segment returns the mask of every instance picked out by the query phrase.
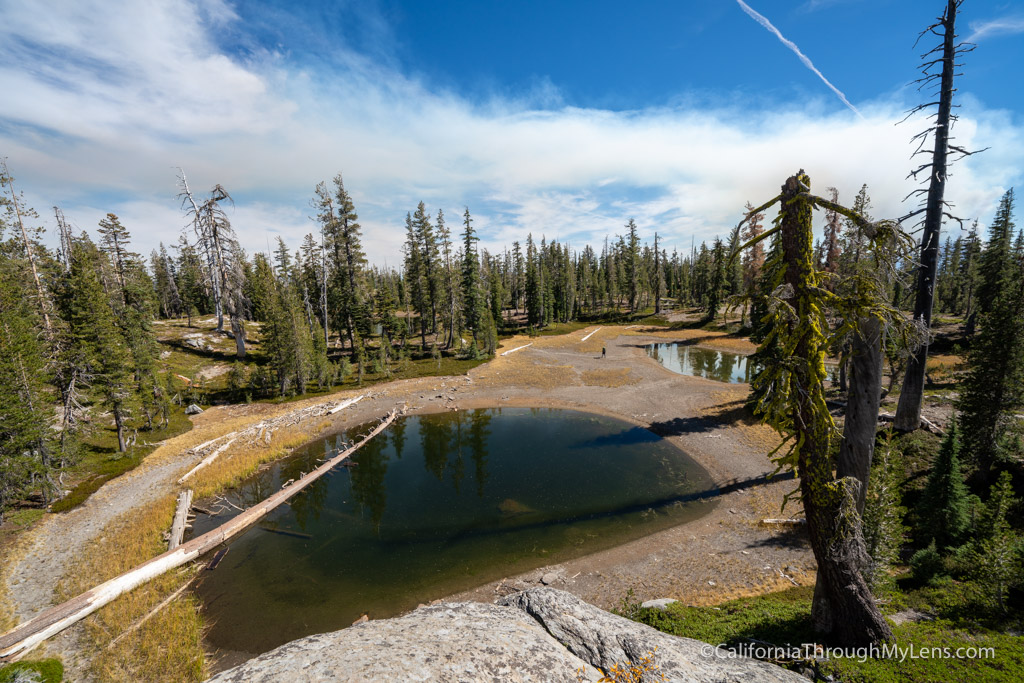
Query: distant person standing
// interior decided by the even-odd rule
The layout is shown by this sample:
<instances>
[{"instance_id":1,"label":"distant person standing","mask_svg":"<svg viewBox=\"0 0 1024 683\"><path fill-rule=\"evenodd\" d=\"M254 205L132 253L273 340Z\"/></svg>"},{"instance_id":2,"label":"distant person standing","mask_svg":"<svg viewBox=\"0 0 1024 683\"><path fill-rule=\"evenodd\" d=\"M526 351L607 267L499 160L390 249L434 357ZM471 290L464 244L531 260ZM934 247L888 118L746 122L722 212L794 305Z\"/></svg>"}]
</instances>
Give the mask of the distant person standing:
<instances>
[{"instance_id":1,"label":"distant person standing","mask_svg":"<svg viewBox=\"0 0 1024 683\"><path fill-rule=\"evenodd\" d=\"M602 359L606 358L606 347L604 346L602 346Z\"/></svg>"}]
</instances>

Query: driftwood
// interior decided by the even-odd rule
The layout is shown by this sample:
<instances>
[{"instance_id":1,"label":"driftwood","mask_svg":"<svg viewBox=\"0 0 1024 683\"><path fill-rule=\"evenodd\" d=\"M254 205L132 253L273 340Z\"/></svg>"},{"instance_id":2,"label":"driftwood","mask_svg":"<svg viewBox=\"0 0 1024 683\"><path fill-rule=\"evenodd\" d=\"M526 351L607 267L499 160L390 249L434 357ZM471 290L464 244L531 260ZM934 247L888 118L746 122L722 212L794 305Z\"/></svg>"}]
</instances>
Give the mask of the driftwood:
<instances>
[{"instance_id":1,"label":"driftwood","mask_svg":"<svg viewBox=\"0 0 1024 683\"><path fill-rule=\"evenodd\" d=\"M400 410L392 412L363 439L290 485L251 507L219 527L140 565L126 573L107 581L64 603L51 607L23 624L0 636L0 662L17 659L50 637L79 621L122 595L155 577L195 559L242 532L271 511L299 492L383 431L399 416Z\"/></svg>"},{"instance_id":2,"label":"driftwood","mask_svg":"<svg viewBox=\"0 0 1024 683\"><path fill-rule=\"evenodd\" d=\"M186 528L193 495L193 489L186 489L179 494L177 501L177 506L170 533L169 550L173 550L181 544Z\"/></svg>"},{"instance_id":3,"label":"driftwood","mask_svg":"<svg viewBox=\"0 0 1024 683\"><path fill-rule=\"evenodd\" d=\"M920 428L922 428L941 437L945 436L944 430L934 423L922 416L920 419ZM881 422L892 422L895 420L895 416L891 413L880 413L877 419Z\"/></svg>"},{"instance_id":4,"label":"driftwood","mask_svg":"<svg viewBox=\"0 0 1024 683\"><path fill-rule=\"evenodd\" d=\"M182 594L190 585L194 579L194 577L186 582L144 616L108 643L107 649L112 649L119 642L131 633L137 630L143 625L152 617Z\"/></svg>"},{"instance_id":5,"label":"driftwood","mask_svg":"<svg viewBox=\"0 0 1024 683\"><path fill-rule=\"evenodd\" d=\"M220 564L224 557L227 553L229 549L228 547L224 547L216 552L205 568L207 570L214 570Z\"/></svg>"},{"instance_id":6,"label":"driftwood","mask_svg":"<svg viewBox=\"0 0 1024 683\"><path fill-rule=\"evenodd\" d=\"M506 356L515 352L522 349L532 346L532 342L525 345L508 350L501 353L501 356Z\"/></svg>"},{"instance_id":7,"label":"driftwood","mask_svg":"<svg viewBox=\"0 0 1024 683\"><path fill-rule=\"evenodd\" d=\"M331 415L336 413L358 402L364 398L364 395L360 395L360 396L350 399L339 404L328 410L326 414Z\"/></svg>"},{"instance_id":8,"label":"driftwood","mask_svg":"<svg viewBox=\"0 0 1024 683\"><path fill-rule=\"evenodd\" d=\"M212 463L234 443L240 439L246 440L250 443L270 443L272 431L282 427L296 424L311 416L332 415L362 400L366 395L361 395L352 399L345 400L327 409L323 404L296 410L281 416L261 421L245 429L219 436L189 450L190 453L197 454L203 453L215 444L225 439L229 440L211 452L201 461L177 481L180 485L200 470Z\"/></svg>"},{"instance_id":9,"label":"driftwood","mask_svg":"<svg viewBox=\"0 0 1024 683\"><path fill-rule=\"evenodd\" d=\"M267 525L259 525L259 528L264 531L290 537L305 539L311 539L312 535L304 532L300 532L284 529L277 528Z\"/></svg>"},{"instance_id":10,"label":"driftwood","mask_svg":"<svg viewBox=\"0 0 1024 683\"><path fill-rule=\"evenodd\" d=\"M602 328L598 326L598 328L588 334L581 339L581 343L586 341L598 331Z\"/></svg>"},{"instance_id":11,"label":"driftwood","mask_svg":"<svg viewBox=\"0 0 1024 683\"><path fill-rule=\"evenodd\" d=\"M236 436L229 439L228 441L217 448L209 455L196 465L178 480L178 484L182 484L189 478L197 472L212 463L219 455L225 451L239 438Z\"/></svg>"}]
</instances>

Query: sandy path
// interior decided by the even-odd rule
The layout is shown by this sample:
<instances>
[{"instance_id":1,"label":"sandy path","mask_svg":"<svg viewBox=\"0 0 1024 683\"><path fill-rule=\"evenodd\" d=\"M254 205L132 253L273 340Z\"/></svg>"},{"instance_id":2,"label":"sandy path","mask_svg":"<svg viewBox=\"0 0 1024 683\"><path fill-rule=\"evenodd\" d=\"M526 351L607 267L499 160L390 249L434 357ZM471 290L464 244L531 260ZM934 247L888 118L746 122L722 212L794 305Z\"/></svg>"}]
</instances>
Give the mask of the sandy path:
<instances>
[{"instance_id":1,"label":"sandy path","mask_svg":"<svg viewBox=\"0 0 1024 683\"><path fill-rule=\"evenodd\" d=\"M394 406L407 402L412 412L507 406L564 407L610 415L650 429L677 444L707 470L719 486L744 482L703 518L606 551L482 587L460 596L483 600L544 578L595 603L611 607L633 586L637 598L670 597L704 603L790 584L777 570L800 582L813 572L813 559L801 537L756 525L760 517L777 515L782 495L793 488L792 481L763 485L758 480L773 469L764 454L777 442L771 430L747 420L741 408L747 387L674 374L645 356L644 343L673 339L731 351L750 351L747 342L697 330L647 332L606 326L583 342L596 326L566 336L507 339L504 350L532 342L532 346L477 367L466 377L427 377L372 387L366 400L332 418L338 428L373 420ZM185 452L194 444L268 416L353 394L347 393L279 406L260 404L214 408L197 417L194 431L166 442L135 470L104 485L85 504L66 514L49 515L30 535L22 539L6 564L6 584L19 619L29 618L54 602L54 585L73 568L74 557L118 515L176 490L175 480L199 459ZM72 681L82 672L74 626L45 645L47 654L63 657Z\"/></svg>"}]
</instances>

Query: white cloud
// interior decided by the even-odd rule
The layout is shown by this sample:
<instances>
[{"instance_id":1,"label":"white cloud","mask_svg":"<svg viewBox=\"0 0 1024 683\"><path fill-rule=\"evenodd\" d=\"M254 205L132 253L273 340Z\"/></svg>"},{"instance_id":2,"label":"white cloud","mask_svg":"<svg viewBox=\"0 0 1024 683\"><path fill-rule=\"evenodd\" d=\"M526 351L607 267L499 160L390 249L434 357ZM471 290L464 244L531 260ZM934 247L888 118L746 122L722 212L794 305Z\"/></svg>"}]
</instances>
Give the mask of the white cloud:
<instances>
[{"instance_id":1,"label":"white cloud","mask_svg":"<svg viewBox=\"0 0 1024 683\"><path fill-rule=\"evenodd\" d=\"M973 21L969 23L971 33L967 40L973 42L992 36L1009 35L1024 33L1024 16L1008 16L985 21Z\"/></svg>"},{"instance_id":2,"label":"white cloud","mask_svg":"<svg viewBox=\"0 0 1024 683\"><path fill-rule=\"evenodd\" d=\"M558 106L557 88L544 80L526 100L495 97L481 105L425 84L358 55L339 53L330 73L270 55L247 61L220 53L210 34L235 22L231 8L221 3L190 4L182 0L111 7L113 3L85 0L42 14L11 7L0 18L0 46L7 67L0 71L0 91L19 95L0 99L0 155L5 153L29 200L41 210L58 202L78 225L91 229L108 210L120 214L144 254L161 240L172 243L184 222L176 198L174 166L184 166L197 193L221 182L238 202L231 218L247 250L261 250L280 233L294 248L314 227L309 206L315 184L342 171L361 217L367 253L374 263L400 264L405 214L423 199L432 213L443 208L454 235L459 230L464 206L469 205L484 244L494 252L529 233L596 245L634 216L644 236L659 232L670 250L726 233L740 217L744 203L771 198L788 174L805 167L818 191L834 184L847 202L867 182L877 216L898 216L909 210L900 200L914 186L905 179L914 125L893 126L905 106L897 101L864 106L862 121L845 112L825 114L818 101L770 110L664 108L619 112ZM978 103L964 98L957 141L969 148L993 145L995 149L958 165L947 194L964 216L988 219L1002 190L1021 180L1024 132L1008 113L985 111Z\"/></svg>"}]
</instances>

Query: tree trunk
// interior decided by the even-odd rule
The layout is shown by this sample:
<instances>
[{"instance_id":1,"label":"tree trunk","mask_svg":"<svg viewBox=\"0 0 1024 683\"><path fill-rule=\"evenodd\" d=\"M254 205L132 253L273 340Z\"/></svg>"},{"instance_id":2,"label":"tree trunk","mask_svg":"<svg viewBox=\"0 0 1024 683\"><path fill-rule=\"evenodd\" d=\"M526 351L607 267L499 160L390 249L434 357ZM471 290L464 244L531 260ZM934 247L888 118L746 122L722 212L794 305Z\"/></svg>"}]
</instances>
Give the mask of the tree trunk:
<instances>
[{"instance_id":1,"label":"tree trunk","mask_svg":"<svg viewBox=\"0 0 1024 683\"><path fill-rule=\"evenodd\" d=\"M914 313L914 320L930 333L941 227L943 218L945 184L955 64L955 23L958 0L949 0L941 24L944 29L939 103L934 133L934 145L921 246L921 261L918 272ZM923 341L909 358L894 422L895 429L906 432L915 430L919 427L930 335L926 334Z\"/></svg>"},{"instance_id":2,"label":"tree trunk","mask_svg":"<svg viewBox=\"0 0 1024 683\"><path fill-rule=\"evenodd\" d=\"M124 453L127 449L124 433L124 422L122 412L120 407L115 406L112 411L114 416L117 433L119 451Z\"/></svg>"},{"instance_id":3,"label":"tree trunk","mask_svg":"<svg viewBox=\"0 0 1024 683\"><path fill-rule=\"evenodd\" d=\"M829 454L830 422L822 419L822 404L817 403L810 389L817 373L823 374L824 348L812 321L817 313L810 286L814 281L811 203L800 200L801 185L809 186L809 180L803 173L788 179L784 186L780 204L781 242L785 267L784 283L792 288L792 301L799 330L792 356L808 361L794 368L795 402L792 411L798 445L797 467L808 530L820 577L819 601L826 600L831 618L828 631L844 646L876 644L894 639L891 630L878 608L861 573L866 554L856 505L859 483L853 478L836 479L833 474L833 463Z\"/></svg>"},{"instance_id":4,"label":"tree trunk","mask_svg":"<svg viewBox=\"0 0 1024 683\"><path fill-rule=\"evenodd\" d=\"M850 477L860 482L856 500L856 510L858 517L863 515L876 435L881 388L882 363L881 344L881 323L876 317L860 318L858 329L853 336L852 347L850 385L848 393L843 437L836 466L836 479ZM820 570L817 577L812 608L812 619L817 630L827 632L835 630L835 613L825 589L825 580Z\"/></svg>"},{"instance_id":5,"label":"tree trunk","mask_svg":"<svg viewBox=\"0 0 1024 683\"><path fill-rule=\"evenodd\" d=\"M870 470L876 438L882 378L881 324L877 318L869 316L860 319L852 340L851 372L843 437L837 462L836 478L853 477L861 483L856 506L858 516L863 514Z\"/></svg>"},{"instance_id":6,"label":"tree trunk","mask_svg":"<svg viewBox=\"0 0 1024 683\"><path fill-rule=\"evenodd\" d=\"M244 324L238 315L231 315L230 319L232 331L236 346L236 357L239 359L244 359L246 355L246 350L245 346L246 334Z\"/></svg>"}]
</instances>

